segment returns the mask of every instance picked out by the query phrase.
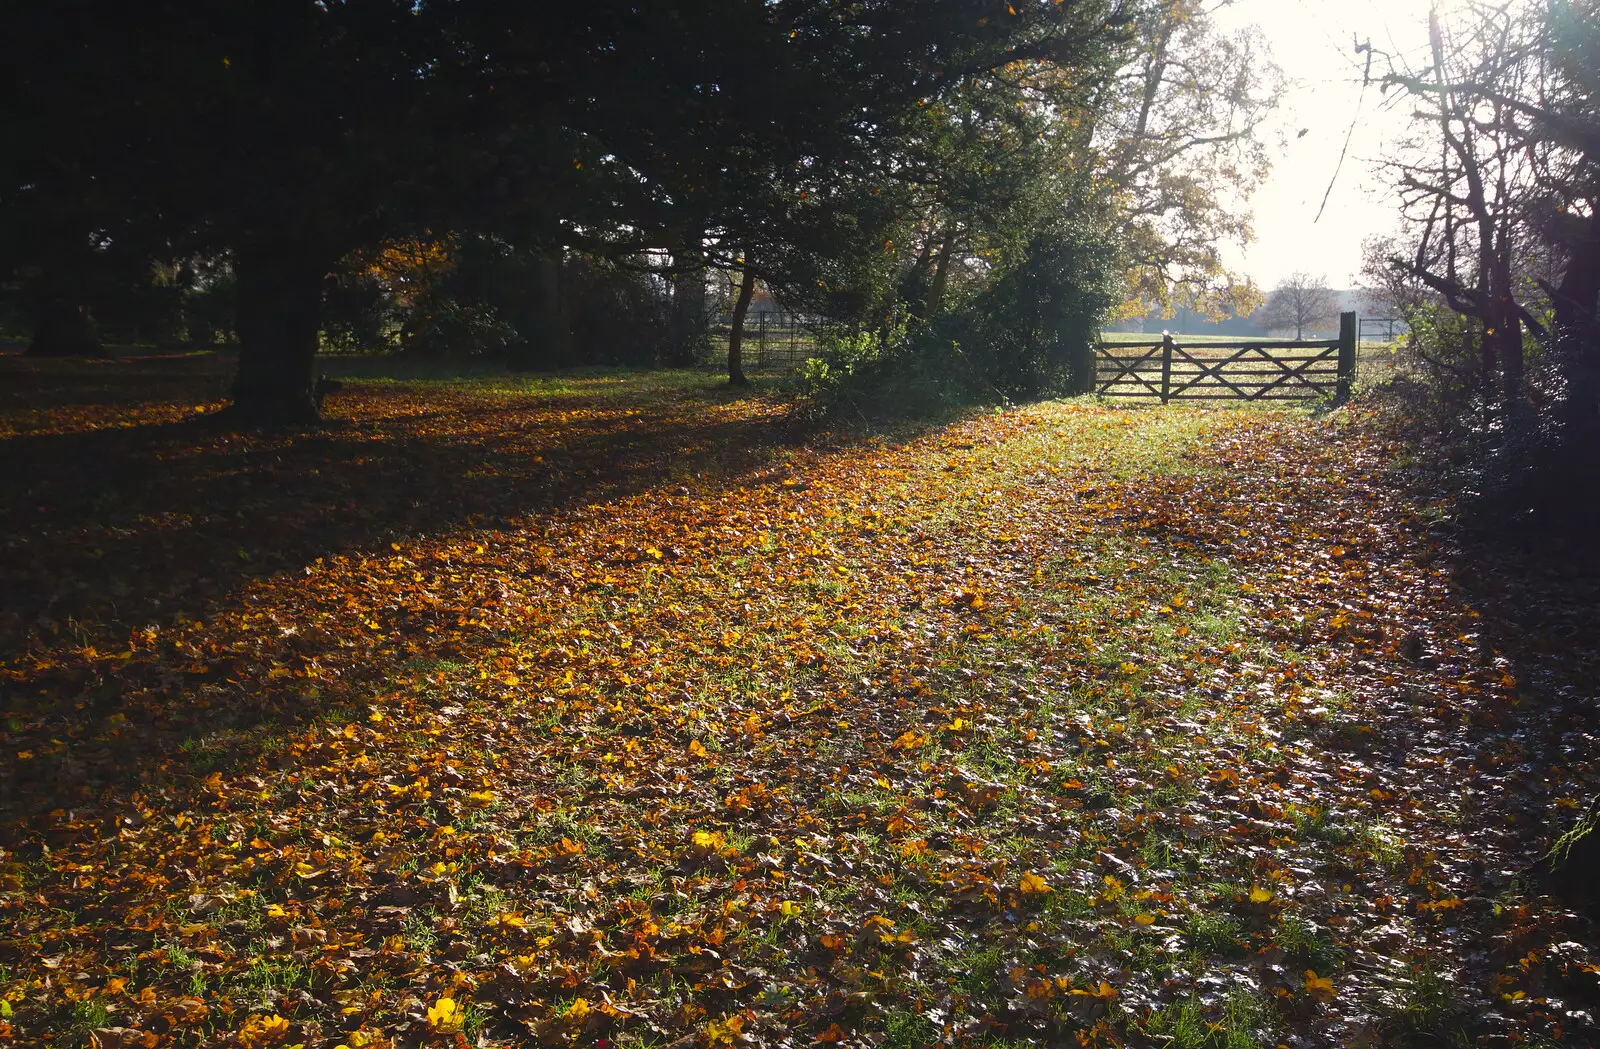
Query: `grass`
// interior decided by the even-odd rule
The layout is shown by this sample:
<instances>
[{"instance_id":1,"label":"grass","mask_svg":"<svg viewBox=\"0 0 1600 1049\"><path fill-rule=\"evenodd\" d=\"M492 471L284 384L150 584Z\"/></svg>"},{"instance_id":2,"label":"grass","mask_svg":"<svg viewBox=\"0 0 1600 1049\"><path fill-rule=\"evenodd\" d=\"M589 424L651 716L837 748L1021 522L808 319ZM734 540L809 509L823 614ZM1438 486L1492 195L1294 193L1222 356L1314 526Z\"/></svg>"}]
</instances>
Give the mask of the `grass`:
<instances>
[{"instance_id":1,"label":"grass","mask_svg":"<svg viewBox=\"0 0 1600 1049\"><path fill-rule=\"evenodd\" d=\"M1235 991L1219 1007L1207 1008L1196 998L1172 1005L1155 1017L1149 1026L1152 1034L1165 1040L1170 1049L1256 1049L1261 1045L1265 1015L1260 1003L1246 991Z\"/></svg>"},{"instance_id":2,"label":"grass","mask_svg":"<svg viewBox=\"0 0 1600 1049\"><path fill-rule=\"evenodd\" d=\"M1399 988L1383 1002L1383 1015L1391 1030L1413 1044L1456 1045L1469 1044L1466 1021L1466 1010L1460 1002L1452 980L1434 962L1424 961L1413 965L1411 972L1401 982Z\"/></svg>"},{"instance_id":3,"label":"grass","mask_svg":"<svg viewBox=\"0 0 1600 1049\"><path fill-rule=\"evenodd\" d=\"M136 986L203 999L222 1037L268 1006L343 1033L355 1026L328 1003L356 999L372 1031L416 1023L414 1005L459 995L474 1041L727 1042L722 1018L738 1016L750 1044L838 1038L893 1046L1138 1041L1211 1049L1287 1041L1364 1010L1404 1033L1461 1021L1439 973L1466 971L1460 956L1387 987L1348 959L1386 921L1465 922L1449 869L1412 869L1466 832L1425 805L1397 809L1382 741L1388 695L1439 692L1426 667L1384 665L1394 680L1374 690L1324 613L1335 600L1394 619L1415 615L1407 521L1372 480L1370 439L1294 408L1114 410L1081 400L1034 404L893 434L795 429L778 399L727 395L706 374L598 372L543 376L409 372L378 361L335 361L349 380L324 431L219 436L163 421L189 410L177 395L136 408L90 403L55 371L50 402L0 415L45 458L79 441L118 465L95 493L76 492L64 461L44 460L0 519L39 562L16 566L19 601L39 599L26 644L3 650L13 735L5 804L35 806L14 876L22 887L1 986L27 1039L81 1030L48 961L104 985L133 958ZM1244 965L1277 957L1256 991L1220 995ZM214 892L234 902L196 915L190 897ZM137 757L140 780L96 777ZM96 703L123 704L130 716L112 724ZM1359 561L1329 550L1365 542Z\"/></svg>"}]
</instances>

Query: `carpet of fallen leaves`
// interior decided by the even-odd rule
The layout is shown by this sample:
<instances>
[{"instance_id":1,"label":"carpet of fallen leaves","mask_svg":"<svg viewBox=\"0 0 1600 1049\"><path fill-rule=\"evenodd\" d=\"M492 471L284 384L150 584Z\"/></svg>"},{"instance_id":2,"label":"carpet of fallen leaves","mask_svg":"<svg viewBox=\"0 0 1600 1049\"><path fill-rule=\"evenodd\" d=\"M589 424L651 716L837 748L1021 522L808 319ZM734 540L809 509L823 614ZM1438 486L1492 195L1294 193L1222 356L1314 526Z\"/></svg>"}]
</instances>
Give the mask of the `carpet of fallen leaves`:
<instances>
[{"instance_id":1,"label":"carpet of fallen leaves","mask_svg":"<svg viewBox=\"0 0 1600 1049\"><path fill-rule=\"evenodd\" d=\"M1449 503L1401 483L1405 452L1361 411L1116 410L1081 401L1031 405L888 438L797 430L777 398L729 396L697 375L349 383L319 431L233 435L205 424L217 366L196 360L34 365L11 359L0 508L0 1044L131 1046L586 1046L1251 1045L1590 1044L1599 970L1590 923L1525 871L1596 791L1594 588L1552 564L1474 557L1456 538Z\"/></svg>"}]
</instances>

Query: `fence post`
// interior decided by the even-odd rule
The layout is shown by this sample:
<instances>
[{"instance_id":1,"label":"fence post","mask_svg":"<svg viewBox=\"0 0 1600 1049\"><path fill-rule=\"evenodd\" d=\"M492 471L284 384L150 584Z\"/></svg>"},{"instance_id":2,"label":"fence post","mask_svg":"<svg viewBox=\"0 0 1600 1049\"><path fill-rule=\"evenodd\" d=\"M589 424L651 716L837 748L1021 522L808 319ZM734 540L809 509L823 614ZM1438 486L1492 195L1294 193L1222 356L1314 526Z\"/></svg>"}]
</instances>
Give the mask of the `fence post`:
<instances>
[{"instance_id":1,"label":"fence post","mask_svg":"<svg viewBox=\"0 0 1600 1049\"><path fill-rule=\"evenodd\" d=\"M764 311L759 314L759 350L757 369L766 371L767 343L767 323L768 313Z\"/></svg>"},{"instance_id":2,"label":"fence post","mask_svg":"<svg viewBox=\"0 0 1600 1049\"><path fill-rule=\"evenodd\" d=\"M1172 362L1174 343L1170 333L1163 333L1163 342L1162 371L1161 399L1163 404L1167 404L1169 400Z\"/></svg>"},{"instance_id":3,"label":"fence post","mask_svg":"<svg viewBox=\"0 0 1600 1049\"><path fill-rule=\"evenodd\" d=\"M1340 314L1340 331L1338 351L1338 373L1336 403L1343 404L1350 398L1356 373L1358 330L1357 314L1351 310Z\"/></svg>"}]
</instances>

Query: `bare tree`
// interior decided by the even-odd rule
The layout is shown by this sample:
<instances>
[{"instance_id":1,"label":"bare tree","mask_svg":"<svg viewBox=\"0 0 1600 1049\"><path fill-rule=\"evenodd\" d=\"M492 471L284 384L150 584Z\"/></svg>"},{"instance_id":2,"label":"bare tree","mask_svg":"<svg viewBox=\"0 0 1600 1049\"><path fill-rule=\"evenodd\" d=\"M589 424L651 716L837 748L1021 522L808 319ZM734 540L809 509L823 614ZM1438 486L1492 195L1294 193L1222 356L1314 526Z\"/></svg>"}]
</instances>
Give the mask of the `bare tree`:
<instances>
[{"instance_id":1,"label":"bare tree","mask_svg":"<svg viewBox=\"0 0 1600 1049\"><path fill-rule=\"evenodd\" d=\"M1339 313L1337 296L1327 287L1325 277L1315 277L1304 272L1295 272L1284 280L1270 293L1264 306L1255 316L1259 323L1268 330L1294 327L1296 340L1302 338L1306 329L1320 326L1335 319Z\"/></svg>"},{"instance_id":2,"label":"bare tree","mask_svg":"<svg viewBox=\"0 0 1600 1049\"><path fill-rule=\"evenodd\" d=\"M1391 161L1409 222L1409 250L1393 254L1389 265L1426 286L1475 329L1479 383L1488 394L1497 375L1507 404L1524 402L1524 332L1550 350L1561 372L1557 398L1564 406L1567 438L1590 448L1600 443L1600 148L1600 24L1587 0L1545 0L1535 4L1473 6L1452 26L1436 13L1430 18L1431 67L1417 69L1395 66L1384 83L1404 89L1419 104L1414 118L1422 140Z\"/></svg>"}]
</instances>

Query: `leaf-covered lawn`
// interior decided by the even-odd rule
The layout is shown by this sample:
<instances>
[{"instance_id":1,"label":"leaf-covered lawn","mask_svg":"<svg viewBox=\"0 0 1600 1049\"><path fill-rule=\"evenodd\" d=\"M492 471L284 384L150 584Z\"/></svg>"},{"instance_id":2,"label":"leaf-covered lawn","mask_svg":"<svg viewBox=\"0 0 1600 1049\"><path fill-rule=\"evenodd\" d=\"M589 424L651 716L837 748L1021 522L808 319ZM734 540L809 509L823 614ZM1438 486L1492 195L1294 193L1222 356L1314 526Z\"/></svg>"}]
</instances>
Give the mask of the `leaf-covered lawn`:
<instances>
[{"instance_id":1,"label":"leaf-covered lawn","mask_svg":"<svg viewBox=\"0 0 1600 1049\"><path fill-rule=\"evenodd\" d=\"M316 433L225 435L193 420L183 395L213 380L207 366L128 365L172 384L170 399L87 364L53 384L8 360L60 403L9 407L0 530L5 747L0 748L0 1037L21 1044L312 1046L511 1045L1267 1045L1588 1044L1597 987L1591 928L1522 873L1595 789L1593 587L1456 549L1448 505L1409 494L1393 476L1405 453L1357 410L1330 414L1039 404L887 439L799 431L776 398L731 398L697 375L351 384L329 404L339 423Z\"/></svg>"}]
</instances>

